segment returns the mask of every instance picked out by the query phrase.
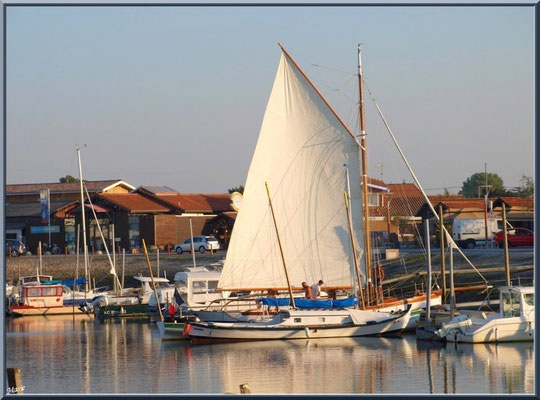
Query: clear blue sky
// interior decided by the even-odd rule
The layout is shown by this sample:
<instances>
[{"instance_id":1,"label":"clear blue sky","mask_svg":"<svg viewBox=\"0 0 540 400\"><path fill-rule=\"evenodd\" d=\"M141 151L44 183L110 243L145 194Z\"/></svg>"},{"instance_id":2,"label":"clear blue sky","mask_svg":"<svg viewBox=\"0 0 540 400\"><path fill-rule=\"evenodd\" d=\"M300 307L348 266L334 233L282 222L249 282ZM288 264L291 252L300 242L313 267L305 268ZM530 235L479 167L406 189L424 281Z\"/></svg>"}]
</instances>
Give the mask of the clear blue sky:
<instances>
[{"instance_id":1,"label":"clear blue sky","mask_svg":"<svg viewBox=\"0 0 540 400\"><path fill-rule=\"evenodd\" d=\"M428 189L447 187L455 193L467 177L488 165L488 171L498 173L507 187L517 186L522 175L533 176L534 156L534 8L390 7L213 8L209 7L10 7L7 11L7 183L54 182L67 174L78 176L75 145L88 144L82 153L85 180L121 178L134 185L167 185L183 192L224 192L230 187L244 184L280 56L277 41L284 45L353 131L357 129L356 46L362 41L366 83L374 94L423 186ZM392 144L366 92L369 157L369 175L380 178L379 164L383 164L383 179L388 182L412 181Z\"/></svg>"}]
</instances>

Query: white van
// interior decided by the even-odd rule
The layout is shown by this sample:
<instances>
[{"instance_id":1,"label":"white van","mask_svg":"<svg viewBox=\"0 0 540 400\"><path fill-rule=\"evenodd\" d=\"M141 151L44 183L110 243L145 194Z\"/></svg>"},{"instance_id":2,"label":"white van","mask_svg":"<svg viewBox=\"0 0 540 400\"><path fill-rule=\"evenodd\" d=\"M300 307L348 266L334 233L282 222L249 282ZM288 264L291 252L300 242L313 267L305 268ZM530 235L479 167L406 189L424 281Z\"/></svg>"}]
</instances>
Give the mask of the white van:
<instances>
[{"instance_id":1,"label":"white van","mask_svg":"<svg viewBox=\"0 0 540 400\"><path fill-rule=\"evenodd\" d=\"M486 238L485 231L485 218L479 218L463 219L455 218L453 221L452 232L453 232L452 236L455 242L461 247L471 249L475 248L478 242L484 243ZM503 229L503 221L499 218L487 218L487 225L488 231L487 233L488 241L494 240L492 236Z\"/></svg>"}]
</instances>

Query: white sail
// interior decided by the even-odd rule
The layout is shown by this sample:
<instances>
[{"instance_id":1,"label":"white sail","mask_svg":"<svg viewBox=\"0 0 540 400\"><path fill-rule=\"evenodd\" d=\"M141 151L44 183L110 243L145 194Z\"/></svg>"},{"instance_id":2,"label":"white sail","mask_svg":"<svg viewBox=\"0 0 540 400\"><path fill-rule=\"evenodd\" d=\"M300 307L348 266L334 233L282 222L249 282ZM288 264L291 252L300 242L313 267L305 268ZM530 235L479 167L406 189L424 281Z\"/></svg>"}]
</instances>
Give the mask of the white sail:
<instances>
[{"instance_id":1,"label":"white sail","mask_svg":"<svg viewBox=\"0 0 540 400\"><path fill-rule=\"evenodd\" d=\"M362 239L359 146L353 136L286 52L282 54L272 91L266 109L259 137L246 182L243 201L235 223L225 263L218 286L222 290L241 289L286 288L287 283L265 186L268 181L291 286L299 286L303 280L310 284L322 278L327 286L350 286L353 282L354 270L345 204L343 194L347 188L346 167L349 171L354 235L357 240ZM359 259L362 252L356 243Z\"/></svg>"}]
</instances>

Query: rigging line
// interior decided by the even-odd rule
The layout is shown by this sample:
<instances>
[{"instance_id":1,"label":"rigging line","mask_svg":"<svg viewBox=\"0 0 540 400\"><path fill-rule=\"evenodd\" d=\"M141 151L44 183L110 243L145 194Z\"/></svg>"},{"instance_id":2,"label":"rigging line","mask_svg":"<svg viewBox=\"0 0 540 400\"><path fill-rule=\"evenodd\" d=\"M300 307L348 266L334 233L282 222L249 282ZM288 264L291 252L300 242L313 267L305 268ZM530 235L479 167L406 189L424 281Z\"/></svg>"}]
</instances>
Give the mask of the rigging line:
<instances>
[{"instance_id":1,"label":"rigging line","mask_svg":"<svg viewBox=\"0 0 540 400\"><path fill-rule=\"evenodd\" d=\"M433 206L424 191L406 158L405 157L399 145L378 105L373 95L370 90L366 84L366 88L376 108L386 127L388 132L391 136L393 141L409 170L412 176L423 195L431 211L434 215L437 221L439 220L439 217ZM485 282L487 285L488 281L478 270L455 243L452 237L448 232L446 228L443 226L448 241L453 247L457 249L462 256L468 263L478 274Z\"/></svg>"},{"instance_id":2,"label":"rigging line","mask_svg":"<svg viewBox=\"0 0 540 400\"><path fill-rule=\"evenodd\" d=\"M338 72L340 72L348 75L352 75L352 77L356 77L357 75L357 73L356 72L346 71L318 64L311 63L311 65L315 67L320 68L331 70Z\"/></svg>"}]
</instances>

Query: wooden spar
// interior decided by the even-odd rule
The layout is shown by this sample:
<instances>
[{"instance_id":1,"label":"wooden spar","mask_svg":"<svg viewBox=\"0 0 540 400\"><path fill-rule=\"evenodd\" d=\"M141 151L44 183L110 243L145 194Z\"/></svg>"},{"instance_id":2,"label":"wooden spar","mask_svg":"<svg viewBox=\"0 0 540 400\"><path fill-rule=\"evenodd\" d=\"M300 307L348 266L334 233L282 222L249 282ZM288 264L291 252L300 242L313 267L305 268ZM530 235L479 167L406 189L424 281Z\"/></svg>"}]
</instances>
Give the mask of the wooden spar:
<instances>
[{"instance_id":1,"label":"wooden spar","mask_svg":"<svg viewBox=\"0 0 540 400\"><path fill-rule=\"evenodd\" d=\"M155 284L152 270L145 241L146 240L142 239L143 246L148 268L150 275L152 283L154 295L155 295L156 302L156 306L158 310L160 317L160 321L163 322L164 320L163 313L162 315L159 299L156 288Z\"/></svg>"},{"instance_id":2,"label":"wooden spar","mask_svg":"<svg viewBox=\"0 0 540 400\"><path fill-rule=\"evenodd\" d=\"M506 285L509 286L511 285L510 276L510 267L509 256L508 245L507 228L506 205L503 200L502 205L503 227L503 236L505 263L505 269Z\"/></svg>"},{"instance_id":3,"label":"wooden spar","mask_svg":"<svg viewBox=\"0 0 540 400\"><path fill-rule=\"evenodd\" d=\"M255 287L251 288L244 287L240 288L217 288L213 290L216 292L224 292L222 291L231 292L245 291L256 292L264 292L269 290L282 291L288 291L290 287ZM350 285L336 286L331 286L325 285L325 290L350 290L354 288ZM294 287L290 286L293 291L300 291L304 289L301 287Z\"/></svg>"},{"instance_id":4,"label":"wooden spar","mask_svg":"<svg viewBox=\"0 0 540 400\"><path fill-rule=\"evenodd\" d=\"M81 213L83 240L84 263L85 269L85 277L86 281L85 286L85 296L88 291L89 280L88 261L88 254L86 234L85 209L84 193L83 188L83 183L82 166L80 154L80 147L75 151L77 151L78 162L79 176L80 186L81 208ZM83 146L86 147L86 145Z\"/></svg>"},{"instance_id":5,"label":"wooden spar","mask_svg":"<svg viewBox=\"0 0 540 400\"><path fill-rule=\"evenodd\" d=\"M356 274L358 288L360 296L360 302L362 309L365 309L365 305L362 286L360 276L360 271L356 254L356 250L355 248L353 234L353 230L350 212L348 199L347 192L344 192L345 203L346 207L350 238L353 256L354 263Z\"/></svg>"},{"instance_id":6,"label":"wooden spar","mask_svg":"<svg viewBox=\"0 0 540 400\"><path fill-rule=\"evenodd\" d=\"M294 299L291 286L284 256L281 242L279 234L276 220L272 203L268 184L269 183L265 182L266 189L268 197L270 207L276 232L278 243L283 264L285 274L287 282L292 308L296 308Z\"/></svg>"},{"instance_id":7,"label":"wooden spar","mask_svg":"<svg viewBox=\"0 0 540 400\"><path fill-rule=\"evenodd\" d=\"M431 272L431 253L430 240L429 219L426 218L424 221L425 235L425 244L427 256L427 289L426 306L425 323L425 327L426 331L428 330L431 322L430 302L431 290L431 279L432 281Z\"/></svg>"},{"instance_id":8,"label":"wooden spar","mask_svg":"<svg viewBox=\"0 0 540 400\"><path fill-rule=\"evenodd\" d=\"M365 254L365 259L367 279L368 283L367 298L369 304L371 300L370 288L369 285L372 279L371 262L371 245L370 240L369 217L368 187L367 172L367 148L365 128L364 102L363 91L363 72L361 60L361 43L358 46L358 69L359 91L359 109L360 131L360 143L362 174L362 197L364 220L364 232Z\"/></svg>"},{"instance_id":9,"label":"wooden spar","mask_svg":"<svg viewBox=\"0 0 540 400\"><path fill-rule=\"evenodd\" d=\"M442 303L444 304L446 300L446 276L445 253L445 237L443 219L443 210L442 205L439 205L439 221L440 249L441 263L442 285L443 294Z\"/></svg>"}]
</instances>

